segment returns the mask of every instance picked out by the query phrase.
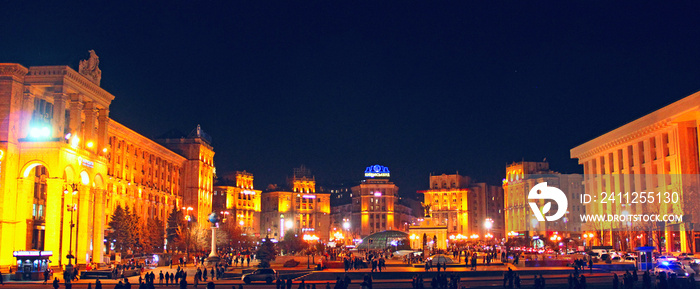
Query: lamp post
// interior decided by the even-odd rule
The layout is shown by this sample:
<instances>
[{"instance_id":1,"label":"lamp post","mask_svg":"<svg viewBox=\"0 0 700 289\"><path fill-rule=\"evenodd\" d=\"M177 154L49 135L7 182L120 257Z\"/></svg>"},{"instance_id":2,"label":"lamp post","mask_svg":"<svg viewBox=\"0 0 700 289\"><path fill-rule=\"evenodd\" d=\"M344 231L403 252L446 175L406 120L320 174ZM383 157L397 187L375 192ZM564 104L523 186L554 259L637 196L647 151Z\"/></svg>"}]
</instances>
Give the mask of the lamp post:
<instances>
[{"instance_id":1,"label":"lamp post","mask_svg":"<svg viewBox=\"0 0 700 289\"><path fill-rule=\"evenodd\" d=\"M73 265L72 264L72 260L74 257L72 254L72 245L73 233L73 229L75 226L73 219L73 212L77 211L77 204L73 203L75 204L69 205L67 206L67 210L71 212L70 231L69 248L69 252L67 256L69 263L66 267L68 272L68 268L72 269Z\"/></svg>"},{"instance_id":2,"label":"lamp post","mask_svg":"<svg viewBox=\"0 0 700 289\"><path fill-rule=\"evenodd\" d=\"M78 192L77 188L77 184L73 183L75 184L65 184L64 187L63 194L61 200L61 207L62 209L65 205L65 197L70 193L71 193L75 196ZM59 257L63 252L63 240L64 218L64 212L65 211L61 210L61 219L60 223L61 233L59 239L59 253L60 251ZM59 262L59 266L62 266L62 258L59 258Z\"/></svg>"},{"instance_id":3,"label":"lamp post","mask_svg":"<svg viewBox=\"0 0 700 289\"><path fill-rule=\"evenodd\" d=\"M190 215L190 211L194 209L191 207L185 207L181 208L186 212L185 218L187 221L187 229L186 250L186 256L187 260L185 262L185 267L189 258L189 251L191 235L191 223L193 219L194 218Z\"/></svg>"}]
</instances>

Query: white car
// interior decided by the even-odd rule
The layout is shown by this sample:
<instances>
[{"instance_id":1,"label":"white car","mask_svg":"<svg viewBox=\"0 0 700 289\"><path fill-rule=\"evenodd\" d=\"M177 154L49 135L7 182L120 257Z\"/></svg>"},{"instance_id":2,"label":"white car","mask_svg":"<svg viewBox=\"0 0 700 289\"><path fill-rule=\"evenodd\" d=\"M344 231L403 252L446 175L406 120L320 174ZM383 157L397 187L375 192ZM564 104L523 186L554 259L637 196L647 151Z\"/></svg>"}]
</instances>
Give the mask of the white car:
<instances>
[{"instance_id":1,"label":"white car","mask_svg":"<svg viewBox=\"0 0 700 289\"><path fill-rule=\"evenodd\" d=\"M677 276L682 277L686 277L690 275L685 269L683 269L681 265L668 263L669 262L663 262L658 264L658 266L654 268L654 274L657 275L662 272L666 273L667 275L674 274Z\"/></svg>"},{"instance_id":2,"label":"white car","mask_svg":"<svg viewBox=\"0 0 700 289\"><path fill-rule=\"evenodd\" d=\"M636 263L637 258L632 256L628 256L621 262L632 263Z\"/></svg>"}]
</instances>

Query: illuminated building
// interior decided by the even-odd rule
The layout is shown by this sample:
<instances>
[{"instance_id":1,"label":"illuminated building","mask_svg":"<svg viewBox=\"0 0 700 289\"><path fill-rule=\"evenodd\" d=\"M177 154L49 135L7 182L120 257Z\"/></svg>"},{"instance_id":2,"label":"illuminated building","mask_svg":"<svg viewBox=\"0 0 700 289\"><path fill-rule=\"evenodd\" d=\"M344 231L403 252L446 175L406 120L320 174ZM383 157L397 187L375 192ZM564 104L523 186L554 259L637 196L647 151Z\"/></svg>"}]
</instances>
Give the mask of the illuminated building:
<instances>
[{"instance_id":1,"label":"illuminated building","mask_svg":"<svg viewBox=\"0 0 700 289\"><path fill-rule=\"evenodd\" d=\"M183 199L183 207L191 207L195 210L192 212L197 218L199 224L205 226L208 215L212 212L213 186L213 178L215 171L213 159L214 155L213 147L211 145L211 137L203 131L199 125L188 135L181 135L171 133L161 137L157 141L169 149L183 156L186 160L182 166L181 181L181 191Z\"/></svg>"},{"instance_id":2,"label":"illuminated building","mask_svg":"<svg viewBox=\"0 0 700 289\"><path fill-rule=\"evenodd\" d=\"M317 192L315 179L305 167L294 169L294 175L287 180L289 190L280 190L276 188L262 193L261 235L269 234L271 238L281 240L287 231L291 230L300 235L315 235L324 241L328 241L330 236L330 194Z\"/></svg>"},{"instance_id":3,"label":"illuminated building","mask_svg":"<svg viewBox=\"0 0 700 289\"><path fill-rule=\"evenodd\" d=\"M698 222L700 215L695 213L698 209L696 204L698 198L697 175L700 171L698 128L700 121L700 91L693 94L580 145L570 150L571 157L577 159L584 169L584 187L587 194L598 195L602 192L677 192L681 194L680 202L661 203L657 200L645 203L627 204L624 208L620 202L603 204L599 202L586 205L587 213L598 214L620 214L624 212L631 214L656 213L682 215L685 223L675 222L638 224L631 228L618 228L619 224L602 224L604 228L594 228L596 223L590 223L587 229L599 231L595 237L605 245L619 246L625 242L625 235L630 231L639 236L630 240L631 246L646 245L656 246L668 252L674 251L697 252L699 236L689 224ZM650 235L646 233L657 230L662 231L658 237L656 233Z\"/></svg>"},{"instance_id":4,"label":"illuminated building","mask_svg":"<svg viewBox=\"0 0 700 289\"><path fill-rule=\"evenodd\" d=\"M565 234L570 236L573 234L580 235L581 225L579 214L585 212L585 208L580 202L580 194L584 191L581 184L582 176L577 174L562 174L550 170L547 162L523 162L511 163L506 168L506 177L503 181L505 217L505 228L508 233L515 232L522 236L528 236L547 235L547 232L566 232ZM558 221L539 222L535 217L528 203L531 201L527 197L530 190L540 182L547 182L547 186L560 188L566 194L568 201L568 213ZM552 212L557 210L557 204L553 203ZM540 208L544 201L540 200Z\"/></svg>"},{"instance_id":5,"label":"illuminated building","mask_svg":"<svg viewBox=\"0 0 700 289\"><path fill-rule=\"evenodd\" d=\"M497 237L503 236L503 215L502 204L503 192L501 188L483 183L475 183L468 177L457 174L443 175L431 175L429 179L430 189L417 192L424 195L424 205L430 205L430 211L426 213L426 219L430 218L430 225L424 224L429 227L446 228L446 236L459 234L464 235L470 235L477 234L481 236L486 236L488 232ZM489 220L489 225L485 226L486 220ZM445 245L440 242L439 246Z\"/></svg>"},{"instance_id":6,"label":"illuminated building","mask_svg":"<svg viewBox=\"0 0 700 289\"><path fill-rule=\"evenodd\" d=\"M388 168L380 165L373 165L365 169L365 179L355 186L351 187L352 197L352 209L351 230L354 236L365 237L374 233L390 230L397 230L406 231L414 219L412 215L412 208L399 203L400 197L398 194L399 187L389 180L390 172Z\"/></svg>"},{"instance_id":7,"label":"illuminated building","mask_svg":"<svg viewBox=\"0 0 700 289\"><path fill-rule=\"evenodd\" d=\"M90 59L81 61L79 72L67 66L42 66L26 68L18 64L8 63L0 64L0 116L4 121L0 123L0 266L15 264L12 251L35 250L52 251L51 266L68 264L67 255L71 252L75 257L74 262L81 265L89 262L102 263L106 248L104 241L108 222L116 205L129 206L142 218L159 218L164 222L172 208L179 208L183 202L183 191L197 183L211 183L211 178L204 174L186 178L188 163L192 161L189 154L181 154L140 135L109 118L109 109L114 96L99 86L101 75L98 65L99 61L94 51L90 51ZM71 230L70 222L76 223Z\"/></svg>"},{"instance_id":8,"label":"illuminated building","mask_svg":"<svg viewBox=\"0 0 700 289\"><path fill-rule=\"evenodd\" d=\"M222 210L231 214L227 218L235 224L241 227L246 234L260 236L261 190L254 190L253 183L254 176L251 173L238 171L228 176L224 175L214 188L214 200L220 199L220 204L213 209L218 210Z\"/></svg>"}]
</instances>

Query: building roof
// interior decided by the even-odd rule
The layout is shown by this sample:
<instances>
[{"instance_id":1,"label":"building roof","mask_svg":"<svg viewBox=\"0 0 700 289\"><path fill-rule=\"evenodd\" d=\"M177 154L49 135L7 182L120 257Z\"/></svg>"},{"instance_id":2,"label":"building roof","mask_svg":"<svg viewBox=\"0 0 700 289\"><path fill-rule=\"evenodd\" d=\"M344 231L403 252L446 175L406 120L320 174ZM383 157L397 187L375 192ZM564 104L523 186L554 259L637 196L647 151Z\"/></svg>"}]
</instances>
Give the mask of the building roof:
<instances>
[{"instance_id":1,"label":"building roof","mask_svg":"<svg viewBox=\"0 0 700 289\"><path fill-rule=\"evenodd\" d=\"M357 249L382 250L394 246L391 241L395 241L397 247L401 247L399 245L408 243L406 241L409 237L408 233L393 230L384 231L375 233L363 238L362 242L357 246Z\"/></svg>"}]
</instances>

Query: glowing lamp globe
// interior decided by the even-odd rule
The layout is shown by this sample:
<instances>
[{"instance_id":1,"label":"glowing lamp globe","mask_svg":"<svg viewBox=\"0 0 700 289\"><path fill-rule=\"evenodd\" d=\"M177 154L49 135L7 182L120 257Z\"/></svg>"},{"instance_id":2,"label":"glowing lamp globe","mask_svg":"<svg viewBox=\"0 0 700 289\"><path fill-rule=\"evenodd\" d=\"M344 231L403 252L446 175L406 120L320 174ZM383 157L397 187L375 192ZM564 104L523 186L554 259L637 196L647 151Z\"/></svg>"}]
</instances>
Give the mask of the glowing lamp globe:
<instances>
[{"instance_id":1,"label":"glowing lamp globe","mask_svg":"<svg viewBox=\"0 0 700 289\"><path fill-rule=\"evenodd\" d=\"M219 222L220 220L220 218L218 214L214 212L210 214L209 213L208 219L210 223L215 224Z\"/></svg>"}]
</instances>

